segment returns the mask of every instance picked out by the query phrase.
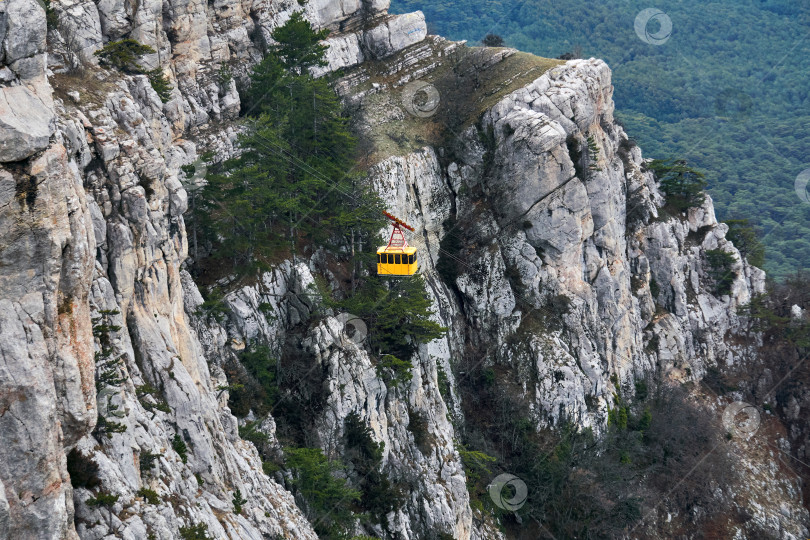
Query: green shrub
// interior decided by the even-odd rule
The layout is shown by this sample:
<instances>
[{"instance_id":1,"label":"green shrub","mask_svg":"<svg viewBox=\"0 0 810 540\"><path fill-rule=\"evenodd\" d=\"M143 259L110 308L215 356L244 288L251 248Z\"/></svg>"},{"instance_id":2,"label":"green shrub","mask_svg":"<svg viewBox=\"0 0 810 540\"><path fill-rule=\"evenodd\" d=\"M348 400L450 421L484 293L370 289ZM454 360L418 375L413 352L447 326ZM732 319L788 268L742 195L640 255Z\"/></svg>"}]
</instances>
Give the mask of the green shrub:
<instances>
[{"instance_id":1,"label":"green shrub","mask_svg":"<svg viewBox=\"0 0 810 540\"><path fill-rule=\"evenodd\" d=\"M336 536L348 534L353 527L355 516L352 511L352 506L360 500L361 492L350 487L346 480L336 475L344 468L337 462L327 459L319 448L286 448L285 453L287 464L293 473L292 487L307 503L308 517L312 523L316 533L320 536L332 535Z\"/></svg>"},{"instance_id":2,"label":"green shrub","mask_svg":"<svg viewBox=\"0 0 810 540\"><path fill-rule=\"evenodd\" d=\"M139 457L139 463L141 472L150 470L153 466L156 459L160 457L160 454L152 453L147 451L141 453Z\"/></svg>"},{"instance_id":3,"label":"green shrub","mask_svg":"<svg viewBox=\"0 0 810 540\"><path fill-rule=\"evenodd\" d=\"M367 278L355 295L335 305L359 316L367 325L368 333L366 341L372 351L381 355L391 355L397 358L410 358L419 345L443 337L447 329L432 320L431 300L425 289L424 278L418 274L406 280L387 282L376 276Z\"/></svg>"},{"instance_id":4,"label":"green shrub","mask_svg":"<svg viewBox=\"0 0 810 540\"><path fill-rule=\"evenodd\" d=\"M143 487L138 490L136 494L146 500L146 502L152 505L156 505L160 503L161 500L159 496L156 491Z\"/></svg>"},{"instance_id":5,"label":"green shrub","mask_svg":"<svg viewBox=\"0 0 810 540\"><path fill-rule=\"evenodd\" d=\"M182 438L179 434L175 434L174 438L172 440L172 447L176 453L180 456L182 463L187 463L187 453L188 449L186 444Z\"/></svg>"},{"instance_id":6,"label":"green shrub","mask_svg":"<svg viewBox=\"0 0 810 540\"><path fill-rule=\"evenodd\" d=\"M144 70L137 61L140 56L155 53L154 49L148 45L144 45L133 39L129 38L110 42L94 53L100 60L102 64L130 74L139 74L144 73Z\"/></svg>"},{"instance_id":7,"label":"green shrub","mask_svg":"<svg viewBox=\"0 0 810 540\"><path fill-rule=\"evenodd\" d=\"M271 47L271 51L279 58L287 70L298 75L304 75L312 66L324 67L328 65L324 55L328 47L321 42L329 36L329 29L316 30L305 17L303 11L298 11L293 13L286 23L276 28L271 35L276 44Z\"/></svg>"},{"instance_id":8,"label":"green shrub","mask_svg":"<svg viewBox=\"0 0 810 540\"><path fill-rule=\"evenodd\" d=\"M267 476L272 477L282 468L280 464L274 461L266 460L262 460L262 467L263 473Z\"/></svg>"},{"instance_id":9,"label":"green shrub","mask_svg":"<svg viewBox=\"0 0 810 540\"><path fill-rule=\"evenodd\" d=\"M204 301L195 311L195 315L199 317L205 317L212 316L217 322L223 322L227 318L228 308L225 302L225 296L222 290L214 285L206 293L203 289Z\"/></svg>"},{"instance_id":10,"label":"green shrub","mask_svg":"<svg viewBox=\"0 0 810 540\"><path fill-rule=\"evenodd\" d=\"M665 160L654 160L648 164L649 169L653 171L660 184L661 189L666 196L666 205L677 211L681 211L702 205L705 200L705 189L707 185L703 174L688 166L684 160L669 161Z\"/></svg>"},{"instance_id":11,"label":"green shrub","mask_svg":"<svg viewBox=\"0 0 810 540\"><path fill-rule=\"evenodd\" d=\"M452 395L450 383L447 374L441 364L437 360L437 377L438 387L443 400L449 409L452 401Z\"/></svg>"},{"instance_id":12,"label":"green shrub","mask_svg":"<svg viewBox=\"0 0 810 540\"><path fill-rule=\"evenodd\" d=\"M485 493L487 482L492 474L490 466L498 460L496 458L480 451L470 450L462 444L458 444L457 447L465 473L467 481L467 487L471 500L481 501Z\"/></svg>"},{"instance_id":13,"label":"green shrub","mask_svg":"<svg viewBox=\"0 0 810 540\"><path fill-rule=\"evenodd\" d=\"M503 38L499 34L488 33L481 41L481 45L488 47L501 47L505 46Z\"/></svg>"},{"instance_id":14,"label":"green shrub","mask_svg":"<svg viewBox=\"0 0 810 540\"><path fill-rule=\"evenodd\" d=\"M650 277L649 285L650 293L654 301L657 300L658 296L660 292L660 288L653 276Z\"/></svg>"},{"instance_id":15,"label":"green shrub","mask_svg":"<svg viewBox=\"0 0 810 540\"><path fill-rule=\"evenodd\" d=\"M279 361L267 346L259 345L248 348L239 355L239 366L234 366L225 371L231 384L227 388L229 392L229 405L233 413L238 417L244 417L252 410L259 415L265 415L278 404L280 395L280 382L278 378L278 365Z\"/></svg>"},{"instance_id":16,"label":"green shrub","mask_svg":"<svg viewBox=\"0 0 810 540\"><path fill-rule=\"evenodd\" d=\"M170 413L171 409L163 398L158 395L158 390L148 383L136 387L136 396L144 409L151 411L157 410L166 413ZM151 396L152 400L144 399Z\"/></svg>"},{"instance_id":17,"label":"green shrub","mask_svg":"<svg viewBox=\"0 0 810 540\"><path fill-rule=\"evenodd\" d=\"M732 219L722 222L730 227L725 237L732 242L749 264L762 268L765 262L765 247L759 239L756 230L749 223L748 219Z\"/></svg>"},{"instance_id":18,"label":"green shrub","mask_svg":"<svg viewBox=\"0 0 810 540\"><path fill-rule=\"evenodd\" d=\"M592 135L588 135L587 139L588 155L588 170L593 171L601 171L601 168L597 164L599 156L599 149L598 145Z\"/></svg>"},{"instance_id":19,"label":"green shrub","mask_svg":"<svg viewBox=\"0 0 810 540\"><path fill-rule=\"evenodd\" d=\"M314 78L307 72L310 67L324 65L326 47L320 42L327 32L314 30L301 13L295 13L285 24L275 29L272 35L275 42L266 58L254 67L249 88L243 97L244 112L250 115L248 125L237 141L240 151L237 156L209 169L195 213L205 231L211 250L210 261L220 267L226 262L237 272L243 274L271 267L273 262L294 252L302 241L308 244L329 244L337 252L343 247L356 259L374 257L373 253L356 254L352 247L361 244L370 250L376 242L376 235L383 223L381 200L368 183L355 172L356 143L338 96L325 78Z\"/></svg>"},{"instance_id":20,"label":"green shrub","mask_svg":"<svg viewBox=\"0 0 810 540\"><path fill-rule=\"evenodd\" d=\"M93 54L100 58L100 62L104 65L115 68L125 73L132 74L142 74L146 75L151 85L164 104L170 99L172 87L162 71L159 67L149 70L144 69L138 62L139 57L146 54L152 54L156 52L152 47L140 43L136 40L129 38L111 42Z\"/></svg>"},{"instance_id":21,"label":"green shrub","mask_svg":"<svg viewBox=\"0 0 810 540\"><path fill-rule=\"evenodd\" d=\"M643 380L638 380L634 382L635 392L635 399L638 401L642 401L646 399L648 395L648 390L647 383Z\"/></svg>"},{"instance_id":22,"label":"green shrub","mask_svg":"<svg viewBox=\"0 0 810 540\"><path fill-rule=\"evenodd\" d=\"M652 422L652 415L651 411L649 407L644 409L644 410L641 416L634 424L634 429L643 432L647 430L650 426Z\"/></svg>"},{"instance_id":23,"label":"green shrub","mask_svg":"<svg viewBox=\"0 0 810 540\"><path fill-rule=\"evenodd\" d=\"M386 515L391 511L397 509L401 506L403 499L401 491L391 483L386 474L381 471L381 465L384 448L384 443L374 441L371 428L364 423L356 412L352 412L345 418L345 437L346 443L345 458L353 465L357 478L357 482L361 492L360 505L378 520L384 520Z\"/></svg>"},{"instance_id":24,"label":"green shrub","mask_svg":"<svg viewBox=\"0 0 810 540\"><path fill-rule=\"evenodd\" d=\"M221 88L225 88L228 87L233 79L233 75L230 67L226 65L222 65L217 73L218 82Z\"/></svg>"},{"instance_id":25,"label":"green shrub","mask_svg":"<svg viewBox=\"0 0 810 540\"><path fill-rule=\"evenodd\" d=\"M716 295L721 296L729 294L733 283L737 276L736 272L732 271L732 266L736 261L733 255L720 249L713 249L705 252L709 267L708 272L712 280L714 286L713 290Z\"/></svg>"},{"instance_id":26,"label":"green shrub","mask_svg":"<svg viewBox=\"0 0 810 540\"><path fill-rule=\"evenodd\" d=\"M240 515L242 511L242 508L248 501L242 497L240 489L236 489L232 499L232 502L234 506L234 514Z\"/></svg>"},{"instance_id":27,"label":"green shrub","mask_svg":"<svg viewBox=\"0 0 810 540\"><path fill-rule=\"evenodd\" d=\"M262 432L257 429L261 422L258 420L251 422L247 422L246 425L238 427L239 437L254 444L257 448L261 450L265 444L269 442L269 437L266 433Z\"/></svg>"},{"instance_id":28,"label":"green shrub","mask_svg":"<svg viewBox=\"0 0 810 540\"><path fill-rule=\"evenodd\" d=\"M482 381L485 386L490 388L494 386L496 381L496 374L493 368L489 367L481 371L482 377Z\"/></svg>"},{"instance_id":29,"label":"green shrub","mask_svg":"<svg viewBox=\"0 0 810 540\"><path fill-rule=\"evenodd\" d=\"M56 12L53 8L51 4L51 0L43 0L43 6L45 10L46 18L46 25L48 30L57 29L58 25L58 16Z\"/></svg>"},{"instance_id":30,"label":"green shrub","mask_svg":"<svg viewBox=\"0 0 810 540\"><path fill-rule=\"evenodd\" d=\"M179 530L180 537L184 540L211 540L207 533L208 533L208 525L204 523L199 523L201 524L192 525L185 527L180 527Z\"/></svg>"},{"instance_id":31,"label":"green shrub","mask_svg":"<svg viewBox=\"0 0 810 540\"><path fill-rule=\"evenodd\" d=\"M413 366L411 362L407 360L401 360L390 354L387 354L382 356L376 367L378 376L393 387L398 387L407 385L412 379L412 371Z\"/></svg>"},{"instance_id":32,"label":"green shrub","mask_svg":"<svg viewBox=\"0 0 810 540\"><path fill-rule=\"evenodd\" d=\"M159 67L146 71L145 73L152 87L155 91L162 102L165 103L171 99L171 95L172 87L168 79L160 68Z\"/></svg>"},{"instance_id":33,"label":"green shrub","mask_svg":"<svg viewBox=\"0 0 810 540\"><path fill-rule=\"evenodd\" d=\"M374 442L372 429L362 421L358 413L352 412L345 418L345 434L348 458L355 463L355 467L363 474L377 467L381 461L384 449L384 443Z\"/></svg>"},{"instance_id":34,"label":"green shrub","mask_svg":"<svg viewBox=\"0 0 810 540\"><path fill-rule=\"evenodd\" d=\"M435 441L434 437L430 434L427 421L424 414L410 408L408 409L409 421L407 428L413 436L416 445L423 454L428 455L433 449Z\"/></svg>"},{"instance_id":35,"label":"green shrub","mask_svg":"<svg viewBox=\"0 0 810 540\"><path fill-rule=\"evenodd\" d=\"M93 433L97 436L104 436L109 437L114 434L118 433L122 433L127 430L127 426L124 424L116 421L110 420L103 415L99 414L97 418L97 423Z\"/></svg>"},{"instance_id":36,"label":"green shrub","mask_svg":"<svg viewBox=\"0 0 810 540\"><path fill-rule=\"evenodd\" d=\"M108 508L113 506L119 499L119 495L114 495L103 492L99 492L96 496L91 498L87 499L86 504L92 507L99 507L103 506Z\"/></svg>"}]
</instances>

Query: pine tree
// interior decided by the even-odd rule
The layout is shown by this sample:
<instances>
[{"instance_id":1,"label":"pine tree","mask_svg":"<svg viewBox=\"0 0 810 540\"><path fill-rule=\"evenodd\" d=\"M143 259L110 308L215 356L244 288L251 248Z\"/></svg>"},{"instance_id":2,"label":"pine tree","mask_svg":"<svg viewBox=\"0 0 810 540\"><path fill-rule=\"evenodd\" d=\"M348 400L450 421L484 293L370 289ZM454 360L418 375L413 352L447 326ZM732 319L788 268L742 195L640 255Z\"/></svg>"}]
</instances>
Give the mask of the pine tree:
<instances>
[{"instance_id":1,"label":"pine tree","mask_svg":"<svg viewBox=\"0 0 810 540\"><path fill-rule=\"evenodd\" d=\"M309 66L324 65L326 46L319 43L327 34L323 31L315 32L299 13L272 34L277 43L266 58L254 68L245 101L249 118L246 132L239 139L240 155L209 171L200 207L205 220L214 258L229 260L235 269L267 268L285 249L294 254L300 242L331 246L336 253L344 247L354 257L373 244L372 239L381 226L381 202L361 176L354 171L356 142L350 131L338 97L325 79L314 78L308 71Z\"/></svg>"},{"instance_id":2,"label":"pine tree","mask_svg":"<svg viewBox=\"0 0 810 540\"><path fill-rule=\"evenodd\" d=\"M273 31L271 37L278 43L271 48L272 53L280 59L286 69L297 75L302 75L310 68L316 66L322 67L326 66L325 53L328 47L320 42L330 34L326 29L315 31L311 24L304 17L303 12L294 12L286 23Z\"/></svg>"},{"instance_id":3,"label":"pine tree","mask_svg":"<svg viewBox=\"0 0 810 540\"><path fill-rule=\"evenodd\" d=\"M703 174L687 165L686 161L682 160L671 161L659 160L653 160L648 166L655 174L660 183L661 188L667 197L667 205L679 211L702 205L705 199L705 190L707 183Z\"/></svg>"},{"instance_id":4,"label":"pine tree","mask_svg":"<svg viewBox=\"0 0 810 540\"><path fill-rule=\"evenodd\" d=\"M362 318L368 326L368 341L372 351L384 355L392 355L398 359L409 359L419 345L444 336L447 329L432 320L431 301L425 289L425 283L421 275L416 275L407 279L390 283L387 288L382 279L375 277L368 278L358 293L340 304L344 308Z\"/></svg>"}]
</instances>

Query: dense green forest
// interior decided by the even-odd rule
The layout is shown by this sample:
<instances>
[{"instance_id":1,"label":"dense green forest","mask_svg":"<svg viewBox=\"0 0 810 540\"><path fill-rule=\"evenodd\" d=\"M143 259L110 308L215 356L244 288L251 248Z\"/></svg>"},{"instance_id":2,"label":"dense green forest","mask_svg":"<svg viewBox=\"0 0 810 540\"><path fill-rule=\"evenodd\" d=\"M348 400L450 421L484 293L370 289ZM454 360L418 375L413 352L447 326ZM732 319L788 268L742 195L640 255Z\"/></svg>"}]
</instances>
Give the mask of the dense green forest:
<instances>
[{"instance_id":1,"label":"dense green forest","mask_svg":"<svg viewBox=\"0 0 810 540\"><path fill-rule=\"evenodd\" d=\"M638 13L652 4L633 0L603 2L535 0L394 0L391 11L401 13L419 9L424 12L431 32L476 45L489 33L502 36L506 45L549 58L567 54L605 59L613 70L617 116L630 136L639 142L647 157L685 160L704 173L720 220L747 219L756 226L766 246L765 268L774 276L783 277L799 268L810 268L810 205L795 195L794 180L810 163L810 3L791 0L742 0L714 2L687 0L660 6L672 22L671 36L661 45L648 44L637 36L633 25ZM646 30L654 34L661 28L653 21Z\"/></svg>"}]
</instances>

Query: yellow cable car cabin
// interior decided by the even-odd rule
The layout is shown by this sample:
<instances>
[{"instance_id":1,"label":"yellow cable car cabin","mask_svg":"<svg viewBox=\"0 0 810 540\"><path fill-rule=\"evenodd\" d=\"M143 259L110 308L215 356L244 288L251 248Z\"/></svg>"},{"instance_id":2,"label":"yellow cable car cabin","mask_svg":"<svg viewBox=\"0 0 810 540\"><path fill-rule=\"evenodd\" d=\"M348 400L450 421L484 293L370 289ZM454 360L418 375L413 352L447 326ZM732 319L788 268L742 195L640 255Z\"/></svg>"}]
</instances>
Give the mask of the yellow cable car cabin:
<instances>
[{"instance_id":1,"label":"yellow cable car cabin","mask_svg":"<svg viewBox=\"0 0 810 540\"><path fill-rule=\"evenodd\" d=\"M416 248L409 246L402 231L401 226L413 232L414 229L401 220L386 212L383 213L393 222L393 230L388 245L378 248L377 253L377 272L379 276L399 277L412 276L417 270L417 263Z\"/></svg>"},{"instance_id":2,"label":"yellow cable car cabin","mask_svg":"<svg viewBox=\"0 0 810 540\"><path fill-rule=\"evenodd\" d=\"M377 251L377 273L381 276L412 276L417 270L416 248L409 246L402 248L396 248L396 251L389 249L389 246L382 246Z\"/></svg>"}]
</instances>

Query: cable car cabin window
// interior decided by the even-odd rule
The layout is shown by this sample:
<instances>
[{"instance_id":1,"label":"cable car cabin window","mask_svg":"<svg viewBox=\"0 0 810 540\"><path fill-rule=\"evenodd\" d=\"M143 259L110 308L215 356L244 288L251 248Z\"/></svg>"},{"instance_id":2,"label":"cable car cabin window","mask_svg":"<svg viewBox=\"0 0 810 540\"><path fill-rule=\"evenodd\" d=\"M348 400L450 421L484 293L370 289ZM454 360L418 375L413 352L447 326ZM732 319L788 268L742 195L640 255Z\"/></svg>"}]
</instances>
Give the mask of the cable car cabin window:
<instances>
[{"instance_id":1,"label":"cable car cabin window","mask_svg":"<svg viewBox=\"0 0 810 540\"><path fill-rule=\"evenodd\" d=\"M393 254L387 254L387 264L393 264L394 257Z\"/></svg>"},{"instance_id":2,"label":"cable car cabin window","mask_svg":"<svg viewBox=\"0 0 810 540\"><path fill-rule=\"evenodd\" d=\"M382 263L382 255L378 254L377 255L377 262L378 264Z\"/></svg>"},{"instance_id":3,"label":"cable car cabin window","mask_svg":"<svg viewBox=\"0 0 810 540\"><path fill-rule=\"evenodd\" d=\"M410 254L408 257L408 264L414 264L415 260L415 254Z\"/></svg>"},{"instance_id":4,"label":"cable car cabin window","mask_svg":"<svg viewBox=\"0 0 810 540\"><path fill-rule=\"evenodd\" d=\"M401 264L401 258L400 254L396 254L395 257L395 264Z\"/></svg>"}]
</instances>

